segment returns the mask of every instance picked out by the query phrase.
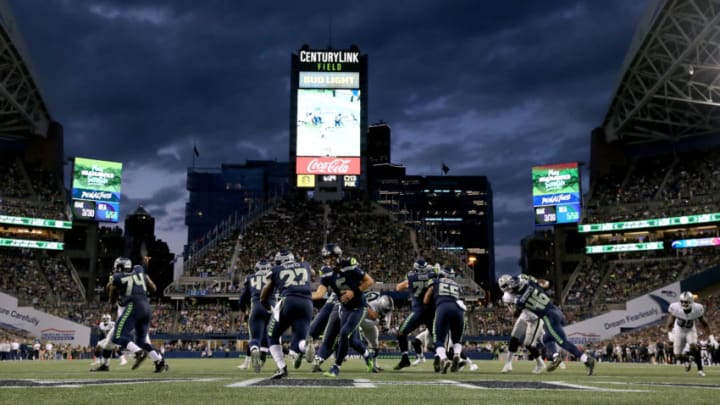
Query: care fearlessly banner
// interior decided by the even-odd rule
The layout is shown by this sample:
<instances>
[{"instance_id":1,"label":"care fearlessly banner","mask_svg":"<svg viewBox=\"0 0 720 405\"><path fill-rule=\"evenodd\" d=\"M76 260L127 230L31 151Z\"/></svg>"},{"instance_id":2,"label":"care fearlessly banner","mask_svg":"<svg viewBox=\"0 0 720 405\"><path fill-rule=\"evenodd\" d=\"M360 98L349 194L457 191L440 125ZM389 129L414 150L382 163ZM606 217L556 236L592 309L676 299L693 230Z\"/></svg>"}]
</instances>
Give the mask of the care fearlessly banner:
<instances>
[{"instance_id":1,"label":"care fearlessly banner","mask_svg":"<svg viewBox=\"0 0 720 405\"><path fill-rule=\"evenodd\" d=\"M18 307L16 298L0 292L0 324L4 329L23 331L30 334L43 342L50 341L56 344L65 344L87 346L90 344L90 336L91 330L89 327L60 318L35 309L31 307Z\"/></svg>"}]
</instances>

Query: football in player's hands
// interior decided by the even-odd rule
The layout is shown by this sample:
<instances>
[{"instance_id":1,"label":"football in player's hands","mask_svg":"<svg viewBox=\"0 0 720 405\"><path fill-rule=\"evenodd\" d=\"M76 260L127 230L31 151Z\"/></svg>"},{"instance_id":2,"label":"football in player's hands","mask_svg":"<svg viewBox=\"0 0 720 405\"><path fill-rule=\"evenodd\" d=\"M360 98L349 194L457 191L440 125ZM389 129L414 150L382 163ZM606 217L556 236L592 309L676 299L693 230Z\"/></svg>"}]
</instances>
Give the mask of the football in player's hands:
<instances>
[{"instance_id":1,"label":"football in player's hands","mask_svg":"<svg viewBox=\"0 0 720 405\"><path fill-rule=\"evenodd\" d=\"M545 289L549 288L550 284L549 280L541 279L539 281L538 279L538 284L541 288Z\"/></svg>"}]
</instances>

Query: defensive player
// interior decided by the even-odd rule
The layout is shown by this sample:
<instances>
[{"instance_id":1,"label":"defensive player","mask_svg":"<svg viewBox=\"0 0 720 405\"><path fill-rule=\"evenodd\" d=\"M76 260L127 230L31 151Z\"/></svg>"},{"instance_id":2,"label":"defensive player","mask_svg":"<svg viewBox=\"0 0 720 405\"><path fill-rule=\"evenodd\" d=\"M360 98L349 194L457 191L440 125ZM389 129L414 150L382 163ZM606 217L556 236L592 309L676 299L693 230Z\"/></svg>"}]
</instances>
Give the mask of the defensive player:
<instances>
[{"instance_id":1,"label":"defensive player","mask_svg":"<svg viewBox=\"0 0 720 405\"><path fill-rule=\"evenodd\" d=\"M521 343L535 360L536 364L532 372L538 374L543 372L546 368L540 352L541 340L543 333L543 321L536 315L527 309L518 311L512 303L518 298L509 292L504 291L502 300L509 308L513 313L516 319L508 346L508 350L505 363L502 370L504 374L512 371L512 361ZM502 286L507 285L510 277L509 275L502 275L497 283ZM544 280L538 284L548 286Z\"/></svg>"},{"instance_id":2,"label":"defensive player","mask_svg":"<svg viewBox=\"0 0 720 405\"><path fill-rule=\"evenodd\" d=\"M439 367L444 375L450 367L452 372L457 372L459 368L463 337L465 325L465 318L464 314L466 307L460 296L461 288L454 279L454 271L450 268L443 268L438 274L437 278L431 280L423 299L423 303L428 306L434 302L435 310L433 329L434 346L436 358L439 359ZM445 344L448 336L453 343L453 357L452 362L448 359Z\"/></svg>"},{"instance_id":3,"label":"defensive player","mask_svg":"<svg viewBox=\"0 0 720 405\"><path fill-rule=\"evenodd\" d=\"M379 372L384 370L377 365L377 358L379 350L379 339L380 331L379 326L384 326L389 325L391 321L392 311L394 307L394 300L388 295L381 295L376 292L368 292L366 298L368 307L367 311L367 315L364 320L360 323L361 334L367 343L371 350L370 355L373 363L372 372Z\"/></svg>"},{"instance_id":4,"label":"defensive player","mask_svg":"<svg viewBox=\"0 0 720 405\"><path fill-rule=\"evenodd\" d=\"M593 375L595 363L595 359L590 355L581 351L571 342L567 338L564 330L565 318L560 309L555 306L542 287L525 275L520 276L502 277L503 285L499 285L501 290L509 292L516 297L512 303L520 310L526 309L542 319L544 332L543 341L548 352L553 354L553 359L551 365L547 367L547 371L552 371L562 364L562 358L556 349L555 342L586 365L588 375Z\"/></svg>"},{"instance_id":5,"label":"defensive player","mask_svg":"<svg viewBox=\"0 0 720 405\"><path fill-rule=\"evenodd\" d=\"M340 325L337 347L335 354L335 363L324 375L331 377L338 377L341 366L346 357L351 343L355 350L362 354L368 367L368 371L372 371L373 366L366 347L359 337L358 328L361 322L365 317L367 310L367 304L364 293L374 282L371 276L363 271L354 258L341 259L342 251L336 244L327 244L321 252L327 266L331 267L333 271L321 278L319 286L313 294L313 299L321 299L330 289L338 296L340 303L339 321Z\"/></svg>"},{"instance_id":6,"label":"defensive player","mask_svg":"<svg viewBox=\"0 0 720 405\"><path fill-rule=\"evenodd\" d=\"M112 341L123 349L127 349L135 355L135 362L132 368L136 369L149 353L155 364L155 372L159 373L168 370L168 366L161 355L155 350L150 341L148 332L152 316L152 310L149 303L148 292L153 293L157 290L156 286L140 265L136 265L129 271L125 270L114 274L109 290L110 302L117 301L123 309L122 313L117 322ZM133 331L138 338L138 342L133 341L132 335Z\"/></svg>"},{"instance_id":7,"label":"defensive player","mask_svg":"<svg viewBox=\"0 0 720 405\"><path fill-rule=\"evenodd\" d=\"M247 275L244 284L244 288L239 300L239 304L241 312L246 312L249 306L248 326L249 328L249 350L253 369L256 373L260 372L269 349L267 333L267 328L269 324L271 315L270 311L261 303L260 295L267 282L272 270L272 266L269 261L262 259L257 262L254 267L254 273ZM273 306L275 303L272 296L268 298L268 305Z\"/></svg>"},{"instance_id":8,"label":"defensive player","mask_svg":"<svg viewBox=\"0 0 720 405\"><path fill-rule=\"evenodd\" d=\"M109 361L111 357L115 346L112 342L112 332L115 326L115 323L112 319L110 314L102 314L101 321L98 325L102 337L98 342L96 346L95 353L97 367L90 370L95 372L102 371L109 371Z\"/></svg>"},{"instance_id":9,"label":"defensive player","mask_svg":"<svg viewBox=\"0 0 720 405\"><path fill-rule=\"evenodd\" d=\"M707 322L704 318L705 311L704 306L694 301L695 297L691 292L686 291L681 293L679 302L671 303L668 309L668 315L666 323L666 327L673 343L673 349L675 358L679 360L684 364L686 371L690 371L693 361L696 363L699 376L705 376L700 351L698 344L698 335L696 327L697 322L706 334L711 335L709 326Z\"/></svg>"},{"instance_id":10,"label":"defensive player","mask_svg":"<svg viewBox=\"0 0 720 405\"><path fill-rule=\"evenodd\" d=\"M280 299L272 308L272 315L268 329L269 351L278 368L271 378L280 379L288 376L287 367L285 362L280 339L282 335L288 328L292 327L292 336L289 348L291 354L296 358L296 362L301 359L300 355L306 353L306 338L313 312L311 297L312 292L310 284L313 274L312 270L301 263L296 262L293 254L287 250L280 250L275 257L275 265L272 269L267 282L261 293L260 299L263 306L270 309L270 299L275 289L277 289Z\"/></svg>"},{"instance_id":11,"label":"defensive player","mask_svg":"<svg viewBox=\"0 0 720 405\"><path fill-rule=\"evenodd\" d=\"M402 324L398 330L397 335L398 346L402 356L400 361L394 368L396 371L411 365L408 354L409 345L407 336L421 325L425 325L428 329L431 328L435 309L431 304L424 304L423 299L431 280L435 278L436 274L433 266L428 263L423 259L418 259L413 265L413 269L407 273L406 278L396 286L396 291L400 292L409 289L411 301L411 312Z\"/></svg>"}]
</instances>

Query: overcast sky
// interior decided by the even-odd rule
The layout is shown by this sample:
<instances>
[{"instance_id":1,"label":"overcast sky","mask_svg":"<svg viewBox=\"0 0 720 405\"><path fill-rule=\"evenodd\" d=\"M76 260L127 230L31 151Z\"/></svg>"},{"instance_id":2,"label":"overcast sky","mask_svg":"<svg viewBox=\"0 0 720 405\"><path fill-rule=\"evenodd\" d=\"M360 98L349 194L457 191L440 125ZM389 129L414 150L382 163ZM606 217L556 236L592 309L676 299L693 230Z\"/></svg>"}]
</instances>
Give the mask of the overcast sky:
<instances>
[{"instance_id":1,"label":"overcast sky","mask_svg":"<svg viewBox=\"0 0 720 405\"><path fill-rule=\"evenodd\" d=\"M141 204L157 220L156 236L169 243L172 252L181 253L187 236L184 218L186 169L191 165L194 140L200 153L196 166L217 168L223 163L243 163L248 159L288 159L290 56L301 47L346 49L354 43L369 58L369 123L385 120L392 128L392 160L413 175L439 175L442 161L450 168L450 175L487 175L494 191L496 259L497 272L516 272L520 240L533 231L530 168L535 165L589 160L590 131L602 123L632 38L648 0L559 1L399 0L330 1L136 0L9 0L53 118L65 127L65 155L120 161L124 163L122 218Z\"/></svg>"}]
</instances>

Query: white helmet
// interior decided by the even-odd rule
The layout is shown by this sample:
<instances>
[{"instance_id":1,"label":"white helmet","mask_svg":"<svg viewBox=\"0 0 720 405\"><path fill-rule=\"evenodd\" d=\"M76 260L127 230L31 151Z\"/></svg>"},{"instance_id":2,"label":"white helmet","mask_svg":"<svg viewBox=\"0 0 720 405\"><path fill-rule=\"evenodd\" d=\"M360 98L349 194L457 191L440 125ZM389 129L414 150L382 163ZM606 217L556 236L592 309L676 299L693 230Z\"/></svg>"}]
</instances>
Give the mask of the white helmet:
<instances>
[{"instance_id":1,"label":"white helmet","mask_svg":"<svg viewBox=\"0 0 720 405\"><path fill-rule=\"evenodd\" d=\"M394 309L394 302L392 298L388 295L381 295L378 299L378 303L377 305L378 311L382 313L382 314L386 314Z\"/></svg>"},{"instance_id":2,"label":"white helmet","mask_svg":"<svg viewBox=\"0 0 720 405\"><path fill-rule=\"evenodd\" d=\"M511 284L512 278L513 277L508 274L502 274L498 279L498 284L500 289L504 292L510 292L511 290Z\"/></svg>"},{"instance_id":3,"label":"white helmet","mask_svg":"<svg viewBox=\"0 0 720 405\"><path fill-rule=\"evenodd\" d=\"M680 297L680 301L681 307L685 310L690 310L694 302L694 297L692 293L688 291L686 291L681 293Z\"/></svg>"},{"instance_id":4,"label":"white helmet","mask_svg":"<svg viewBox=\"0 0 720 405\"><path fill-rule=\"evenodd\" d=\"M109 314L103 314L101 319L103 323L107 323L111 321L111 315Z\"/></svg>"},{"instance_id":5,"label":"white helmet","mask_svg":"<svg viewBox=\"0 0 720 405\"><path fill-rule=\"evenodd\" d=\"M294 262L295 260L293 253L288 250L282 250L278 252L277 252L275 256L275 261L276 265L278 265L289 262Z\"/></svg>"}]
</instances>

